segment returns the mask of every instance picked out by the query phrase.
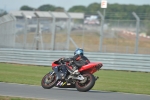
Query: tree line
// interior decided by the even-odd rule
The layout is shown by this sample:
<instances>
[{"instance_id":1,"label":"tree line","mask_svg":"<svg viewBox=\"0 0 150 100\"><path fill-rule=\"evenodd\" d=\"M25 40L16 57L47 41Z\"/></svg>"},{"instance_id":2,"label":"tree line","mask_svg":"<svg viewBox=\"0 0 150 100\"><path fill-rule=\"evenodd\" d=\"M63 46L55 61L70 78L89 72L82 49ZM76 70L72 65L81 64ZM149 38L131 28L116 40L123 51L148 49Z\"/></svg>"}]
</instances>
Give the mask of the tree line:
<instances>
[{"instance_id":1,"label":"tree line","mask_svg":"<svg viewBox=\"0 0 150 100\"><path fill-rule=\"evenodd\" d=\"M1 9L0 10L0 17L7 14L7 12L5 10Z\"/></svg>"},{"instance_id":2,"label":"tree line","mask_svg":"<svg viewBox=\"0 0 150 100\"><path fill-rule=\"evenodd\" d=\"M132 14L132 12L133 12L137 13L140 18L144 20L145 19L150 19L150 5L139 5L127 4L129 5L125 4L120 4L114 3L116 4L108 4L108 7L106 9L106 19L135 19ZM69 8L68 12L81 12L87 14L85 15L97 14L97 11L100 11L102 14L104 9L100 7L100 3L92 3L87 6L79 5L74 6L70 8ZM23 6L19 9L22 10L28 10L32 11L30 10L46 11L54 11L63 12L65 9L62 7L57 7L53 5L49 4L44 4L46 5L42 5L37 8L30 7L26 5Z\"/></svg>"}]
</instances>

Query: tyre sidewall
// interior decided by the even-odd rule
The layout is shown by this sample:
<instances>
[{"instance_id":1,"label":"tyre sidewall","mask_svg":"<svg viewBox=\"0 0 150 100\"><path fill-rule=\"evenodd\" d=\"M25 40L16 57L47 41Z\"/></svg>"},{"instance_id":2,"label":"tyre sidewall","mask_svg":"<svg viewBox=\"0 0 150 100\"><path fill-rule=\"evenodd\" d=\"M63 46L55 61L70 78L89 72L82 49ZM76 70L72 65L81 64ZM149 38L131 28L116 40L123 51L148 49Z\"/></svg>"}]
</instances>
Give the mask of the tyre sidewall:
<instances>
[{"instance_id":1,"label":"tyre sidewall","mask_svg":"<svg viewBox=\"0 0 150 100\"><path fill-rule=\"evenodd\" d=\"M78 84L78 82L75 83L76 89L81 92L86 92L93 88L93 87L95 84L95 79L94 75L88 73L86 73L82 75L84 75L88 76L86 75L90 76L90 81L87 86L83 87L80 87Z\"/></svg>"},{"instance_id":2,"label":"tyre sidewall","mask_svg":"<svg viewBox=\"0 0 150 100\"><path fill-rule=\"evenodd\" d=\"M41 86L45 89L49 89L55 86L57 82L56 78L56 74L52 74L55 75L55 80L50 84L52 85L45 86L43 81L44 81L46 76L50 74L51 73L47 73L42 79L41 82Z\"/></svg>"}]
</instances>

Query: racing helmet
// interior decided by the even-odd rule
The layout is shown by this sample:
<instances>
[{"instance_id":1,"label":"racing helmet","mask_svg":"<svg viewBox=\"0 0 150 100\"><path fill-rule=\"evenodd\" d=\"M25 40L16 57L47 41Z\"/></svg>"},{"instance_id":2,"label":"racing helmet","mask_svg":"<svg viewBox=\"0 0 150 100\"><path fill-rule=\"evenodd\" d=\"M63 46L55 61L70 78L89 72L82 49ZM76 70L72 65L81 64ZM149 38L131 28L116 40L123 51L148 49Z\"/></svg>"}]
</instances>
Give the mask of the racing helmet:
<instances>
[{"instance_id":1,"label":"racing helmet","mask_svg":"<svg viewBox=\"0 0 150 100\"><path fill-rule=\"evenodd\" d=\"M80 48L77 48L74 53L74 55L80 54L78 55L84 55L84 50Z\"/></svg>"}]
</instances>

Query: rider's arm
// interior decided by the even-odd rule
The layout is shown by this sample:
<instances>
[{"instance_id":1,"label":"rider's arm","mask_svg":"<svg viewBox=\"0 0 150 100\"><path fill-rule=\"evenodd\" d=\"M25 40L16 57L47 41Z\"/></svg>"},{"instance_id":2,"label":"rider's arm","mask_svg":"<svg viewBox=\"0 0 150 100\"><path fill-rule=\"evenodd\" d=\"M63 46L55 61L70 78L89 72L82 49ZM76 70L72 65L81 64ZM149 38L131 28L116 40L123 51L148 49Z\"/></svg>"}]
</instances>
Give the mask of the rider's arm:
<instances>
[{"instance_id":1,"label":"rider's arm","mask_svg":"<svg viewBox=\"0 0 150 100\"><path fill-rule=\"evenodd\" d=\"M64 62L68 62L72 60L71 56L70 58L62 58L62 59Z\"/></svg>"},{"instance_id":2,"label":"rider's arm","mask_svg":"<svg viewBox=\"0 0 150 100\"><path fill-rule=\"evenodd\" d=\"M77 54L78 55L73 56L74 61L77 61L81 59L81 56Z\"/></svg>"}]
</instances>

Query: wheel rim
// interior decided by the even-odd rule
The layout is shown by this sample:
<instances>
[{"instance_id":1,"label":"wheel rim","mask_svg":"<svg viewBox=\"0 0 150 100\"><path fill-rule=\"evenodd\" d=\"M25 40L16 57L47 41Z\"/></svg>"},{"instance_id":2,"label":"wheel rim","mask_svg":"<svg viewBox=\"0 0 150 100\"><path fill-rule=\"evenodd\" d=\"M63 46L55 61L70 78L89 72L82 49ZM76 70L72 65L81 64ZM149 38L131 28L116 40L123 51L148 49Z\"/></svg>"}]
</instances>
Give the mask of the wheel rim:
<instances>
[{"instance_id":1,"label":"wheel rim","mask_svg":"<svg viewBox=\"0 0 150 100\"><path fill-rule=\"evenodd\" d=\"M82 81L77 81L77 84L78 86L83 88L84 87L88 86L90 84L91 80L91 76L87 74L83 75L83 77L86 78Z\"/></svg>"},{"instance_id":2,"label":"wheel rim","mask_svg":"<svg viewBox=\"0 0 150 100\"><path fill-rule=\"evenodd\" d=\"M47 87L48 86L50 86L54 84L56 79L56 76L54 74L53 76L49 74L48 74L43 78L42 83L43 85Z\"/></svg>"}]
</instances>

